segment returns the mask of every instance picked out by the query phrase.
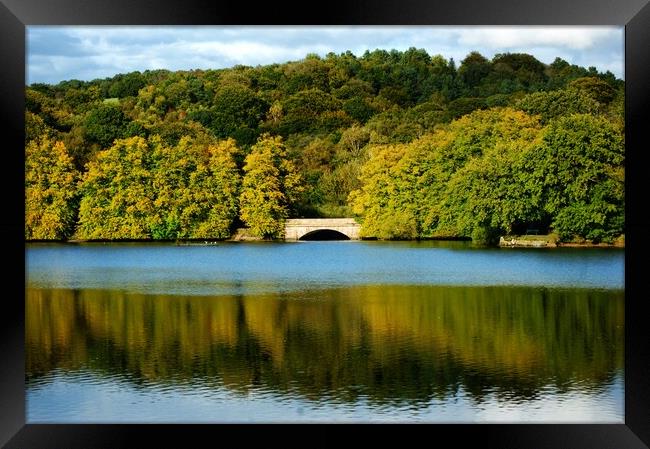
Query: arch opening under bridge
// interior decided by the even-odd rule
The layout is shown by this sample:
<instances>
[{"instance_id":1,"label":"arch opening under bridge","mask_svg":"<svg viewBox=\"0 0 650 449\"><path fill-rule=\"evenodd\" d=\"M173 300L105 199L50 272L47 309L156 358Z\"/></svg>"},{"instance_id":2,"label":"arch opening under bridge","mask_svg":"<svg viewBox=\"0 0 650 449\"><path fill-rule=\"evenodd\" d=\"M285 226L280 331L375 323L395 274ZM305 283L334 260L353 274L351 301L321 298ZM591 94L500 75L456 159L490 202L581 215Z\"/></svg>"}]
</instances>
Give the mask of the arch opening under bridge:
<instances>
[{"instance_id":1,"label":"arch opening under bridge","mask_svg":"<svg viewBox=\"0 0 650 449\"><path fill-rule=\"evenodd\" d=\"M343 233L339 231L328 229L319 229L308 232L299 238L298 240L305 241L320 241L343 240L350 240L350 237Z\"/></svg>"}]
</instances>

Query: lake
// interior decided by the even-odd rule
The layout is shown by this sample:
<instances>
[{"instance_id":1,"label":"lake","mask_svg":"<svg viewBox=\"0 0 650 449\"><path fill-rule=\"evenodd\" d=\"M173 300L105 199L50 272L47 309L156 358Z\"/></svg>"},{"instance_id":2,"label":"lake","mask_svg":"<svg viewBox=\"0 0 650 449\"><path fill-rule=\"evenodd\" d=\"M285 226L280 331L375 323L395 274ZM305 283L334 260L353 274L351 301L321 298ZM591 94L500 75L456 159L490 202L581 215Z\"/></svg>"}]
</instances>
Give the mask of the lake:
<instances>
[{"instance_id":1,"label":"lake","mask_svg":"<svg viewBox=\"0 0 650 449\"><path fill-rule=\"evenodd\" d=\"M607 248L563 249L480 248L468 242L402 242L330 241L326 242L185 244L163 243L26 244L26 394L28 423L364 422L551 422L624 423L624 250Z\"/></svg>"}]
</instances>

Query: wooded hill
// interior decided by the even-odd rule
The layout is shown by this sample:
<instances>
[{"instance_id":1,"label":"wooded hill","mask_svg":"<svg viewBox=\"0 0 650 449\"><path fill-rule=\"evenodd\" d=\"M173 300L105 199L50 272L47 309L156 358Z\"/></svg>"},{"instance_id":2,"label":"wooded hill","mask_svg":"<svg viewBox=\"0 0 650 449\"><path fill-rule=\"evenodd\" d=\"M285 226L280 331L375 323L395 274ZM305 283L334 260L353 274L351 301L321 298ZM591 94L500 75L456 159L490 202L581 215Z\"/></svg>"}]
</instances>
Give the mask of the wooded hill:
<instances>
[{"instance_id":1,"label":"wooded hill","mask_svg":"<svg viewBox=\"0 0 650 449\"><path fill-rule=\"evenodd\" d=\"M134 72L94 81L67 80L56 85L34 84L26 87L26 239L140 239L227 238L237 226L249 226L254 234L266 237L280 237L286 217L358 217L364 236L383 238L468 237L490 242L503 233L520 233L531 227L555 232L562 240L612 241L624 232L624 82L608 72L572 65L558 58L548 66L529 54L500 54L489 60L474 51L459 63L413 48L403 52L376 50L358 57L351 53L306 56L303 60L281 64L213 70Z\"/></svg>"}]
</instances>

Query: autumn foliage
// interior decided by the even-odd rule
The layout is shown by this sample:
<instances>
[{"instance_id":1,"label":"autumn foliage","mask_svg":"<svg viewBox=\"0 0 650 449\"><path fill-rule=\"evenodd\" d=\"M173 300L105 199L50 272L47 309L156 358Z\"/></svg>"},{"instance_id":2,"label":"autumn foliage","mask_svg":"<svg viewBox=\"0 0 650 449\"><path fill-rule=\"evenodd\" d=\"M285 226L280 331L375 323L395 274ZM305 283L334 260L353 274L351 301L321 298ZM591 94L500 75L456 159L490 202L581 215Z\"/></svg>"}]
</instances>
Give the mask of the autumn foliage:
<instances>
[{"instance_id":1,"label":"autumn foliage","mask_svg":"<svg viewBox=\"0 0 650 449\"><path fill-rule=\"evenodd\" d=\"M26 192L25 239L221 239L229 237L236 227L249 226L253 234L266 238L282 237L284 219L291 217L356 217L362 224L362 235L386 239L405 239L435 237L466 237L489 242L506 233L521 233L530 228L555 233L563 240L611 241L624 233L624 82L611 74L570 64L559 58L547 65L528 54L498 54L490 60L474 51L459 63L413 48L402 52L377 50L358 57L351 53L307 56L299 61L255 67L240 66L219 70L133 72L95 81L65 81L56 85L34 84L26 87Z\"/></svg>"}]
</instances>

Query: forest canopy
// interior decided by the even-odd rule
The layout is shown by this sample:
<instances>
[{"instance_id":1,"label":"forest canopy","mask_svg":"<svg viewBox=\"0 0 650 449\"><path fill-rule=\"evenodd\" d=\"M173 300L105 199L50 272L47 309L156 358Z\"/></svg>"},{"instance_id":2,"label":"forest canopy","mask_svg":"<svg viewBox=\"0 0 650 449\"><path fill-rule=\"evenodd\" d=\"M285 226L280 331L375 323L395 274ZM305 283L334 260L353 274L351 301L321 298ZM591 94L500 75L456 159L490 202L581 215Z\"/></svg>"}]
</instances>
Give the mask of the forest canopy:
<instances>
[{"instance_id":1,"label":"forest canopy","mask_svg":"<svg viewBox=\"0 0 650 449\"><path fill-rule=\"evenodd\" d=\"M405 51L374 50L359 56L349 53L305 56L302 60L264 66L185 71L149 70L89 81L69 80L53 85L39 83L26 86L25 135L25 238L29 240L57 239L225 239L242 225L264 239L282 237L284 219L295 217L357 217L365 237L388 239L464 237L491 242L501 235L535 229L555 233L561 241L587 240L609 243L624 233L624 82L610 73L577 66L558 58L548 65L524 53L496 54L491 60L474 51L459 62L412 47Z\"/></svg>"}]
</instances>

